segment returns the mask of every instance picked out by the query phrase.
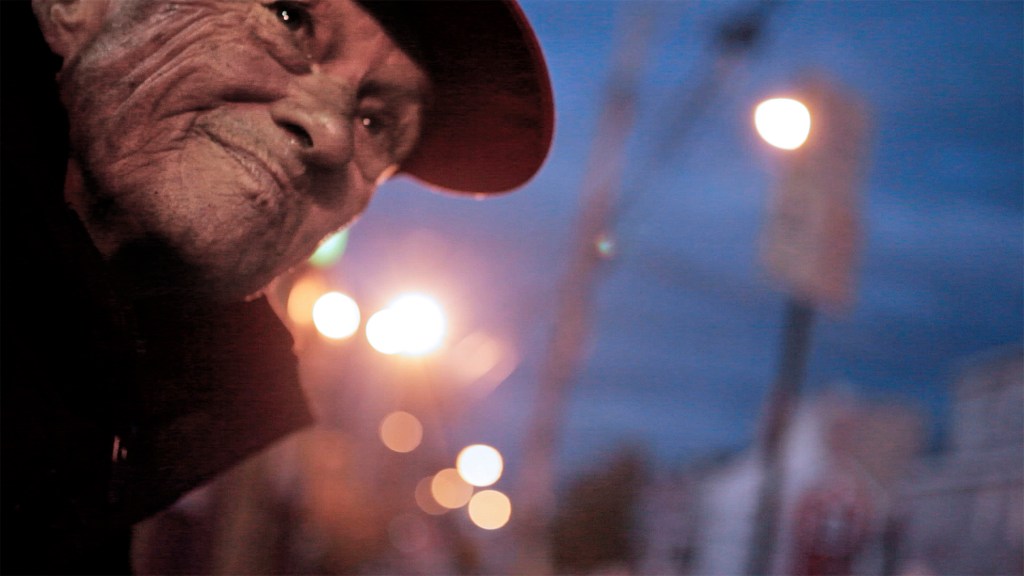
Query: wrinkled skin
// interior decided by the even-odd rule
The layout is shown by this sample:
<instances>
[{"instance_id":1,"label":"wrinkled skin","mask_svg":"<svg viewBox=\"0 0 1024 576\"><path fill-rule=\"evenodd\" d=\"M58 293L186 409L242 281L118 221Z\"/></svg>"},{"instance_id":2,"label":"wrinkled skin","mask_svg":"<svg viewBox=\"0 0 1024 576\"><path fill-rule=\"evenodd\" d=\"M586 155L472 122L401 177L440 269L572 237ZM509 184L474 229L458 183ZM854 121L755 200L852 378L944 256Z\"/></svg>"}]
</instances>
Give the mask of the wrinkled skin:
<instances>
[{"instance_id":1,"label":"wrinkled skin","mask_svg":"<svg viewBox=\"0 0 1024 576\"><path fill-rule=\"evenodd\" d=\"M366 207L378 182L386 178L413 149L420 129L429 82L423 70L352 0L273 2L253 0L109 0L100 29L67 58L58 80L70 120L72 153L66 195L103 255L120 266L142 286L200 291L220 300L241 299L258 291L275 277L308 256L323 237L351 221Z\"/></svg>"}]
</instances>

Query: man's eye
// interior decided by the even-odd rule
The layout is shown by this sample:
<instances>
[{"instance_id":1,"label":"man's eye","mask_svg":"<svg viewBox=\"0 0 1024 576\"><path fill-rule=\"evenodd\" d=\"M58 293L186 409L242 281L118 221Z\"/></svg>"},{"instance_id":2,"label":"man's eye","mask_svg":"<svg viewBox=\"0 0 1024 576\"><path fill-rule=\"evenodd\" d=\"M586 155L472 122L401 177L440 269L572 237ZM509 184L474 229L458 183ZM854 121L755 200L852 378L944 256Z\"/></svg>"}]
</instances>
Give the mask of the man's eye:
<instances>
[{"instance_id":1,"label":"man's eye","mask_svg":"<svg viewBox=\"0 0 1024 576\"><path fill-rule=\"evenodd\" d=\"M357 132L357 146L361 146L365 156L370 154L380 166L374 166L378 170L390 164L400 163L410 152L418 137L421 123L419 115L419 99L408 102L399 97L390 98L386 96L367 95L359 107L353 120L354 128Z\"/></svg>"},{"instance_id":2,"label":"man's eye","mask_svg":"<svg viewBox=\"0 0 1024 576\"><path fill-rule=\"evenodd\" d=\"M360 122L365 129L372 134L378 134L387 128L387 122L382 116L370 114L365 114L360 117Z\"/></svg>"},{"instance_id":3,"label":"man's eye","mask_svg":"<svg viewBox=\"0 0 1024 576\"><path fill-rule=\"evenodd\" d=\"M365 112L358 116L358 121L364 131L369 137L373 143L373 148L386 156L391 161L395 161L395 157L403 146L405 127L393 114L386 112L375 112L371 113Z\"/></svg>"},{"instance_id":4,"label":"man's eye","mask_svg":"<svg viewBox=\"0 0 1024 576\"><path fill-rule=\"evenodd\" d=\"M311 32L313 23L312 17L307 8L296 2L288 1L281 1L269 4L267 8L272 11L280 22L289 29L293 31L302 31Z\"/></svg>"}]
</instances>

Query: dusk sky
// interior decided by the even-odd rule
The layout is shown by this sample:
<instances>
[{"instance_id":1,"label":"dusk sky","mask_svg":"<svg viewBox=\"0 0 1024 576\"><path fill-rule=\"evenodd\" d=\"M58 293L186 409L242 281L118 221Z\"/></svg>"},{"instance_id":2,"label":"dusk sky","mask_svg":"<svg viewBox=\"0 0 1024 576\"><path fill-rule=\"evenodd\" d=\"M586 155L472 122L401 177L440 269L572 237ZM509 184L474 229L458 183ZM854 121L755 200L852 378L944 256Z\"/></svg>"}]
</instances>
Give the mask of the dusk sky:
<instances>
[{"instance_id":1,"label":"dusk sky","mask_svg":"<svg viewBox=\"0 0 1024 576\"><path fill-rule=\"evenodd\" d=\"M638 90L636 119L627 145L613 253L596 274L592 327L584 369L575 377L562 428L562 471L576 470L624 442L645 444L660 467L672 468L707 455L746 448L753 439L763 401L777 369L785 296L759 259L759 241L778 172L778 154L758 139L751 120L759 100L792 91L808 74L824 75L861 100L870 114L870 140L858 199L861 233L853 304L846 314L817 316L805 392L836 386L869 399L898 401L922 411L934 431L947 424L951 380L958 365L974 355L1022 340L1024 257L1023 2L807 2L775 5L754 48L742 54L706 105L687 116L687 99L710 63L716 31L722 23L757 6L747 2L639 2L531 0L522 2L545 51L553 82L557 112L555 143L545 168L526 188L513 194L479 202L426 193L420 185L401 178L385 186L364 218L353 227L347 254L331 274L367 307L407 287L433 293L448 312L452 337L483 331L515 350L513 370L490 394L468 394L450 433L456 440L494 444L515 465L558 309L557 296L569 258L582 190L614 53L631 18L645 9L654 16Z\"/></svg>"}]
</instances>

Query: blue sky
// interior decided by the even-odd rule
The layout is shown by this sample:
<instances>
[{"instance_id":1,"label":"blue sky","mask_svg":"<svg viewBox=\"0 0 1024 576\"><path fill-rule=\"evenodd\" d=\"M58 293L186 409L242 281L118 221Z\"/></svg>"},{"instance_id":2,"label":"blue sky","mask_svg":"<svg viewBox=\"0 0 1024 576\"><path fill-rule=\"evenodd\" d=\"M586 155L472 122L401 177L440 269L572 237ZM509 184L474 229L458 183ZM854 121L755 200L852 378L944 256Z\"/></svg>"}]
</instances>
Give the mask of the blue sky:
<instances>
[{"instance_id":1,"label":"blue sky","mask_svg":"<svg viewBox=\"0 0 1024 576\"><path fill-rule=\"evenodd\" d=\"M838 384L870 398L893 399L918 407L938 430L947 416L952 370L971 355L1022 339L1024 262L1024 104L1022 2L816 2L780 4L772 13L758 48L747 55L674 148L657 148L678 109L673 105L707 62L707 48L717 25L748 2L639 2L531 0L522 2L548 58L559 115L553 152L542 172L521 192L481 202L428 194L414 182L399 180L386 186L352 234L349 250L335 274L358 293L382 295L400 284L438 290L455 314L453 329L483 329L510 342L518 352L518 368L490 396L469 402L450 432L455 438L495 444L515 463L551 329L604 88L623 22L643 8L656 14L638 97L639 109L627 150L623 210L615 228L616 252L598 275L587 361L575 381L563 426L563 470L581 467L622 442L643 442L662 466L673 466L723 450L741 449L751 441L762 402L774 374L785 298L759 263L757 244L777 169L750 125L751 108L761 99L792 88L808 71L821 71L860 97L871 112L871 146L860 198L862 230L855 305L847 315L818 318L806 385L809 392ZM656 150L666 150L664 162L649 162Z\"/></svg>"}]
</instances>

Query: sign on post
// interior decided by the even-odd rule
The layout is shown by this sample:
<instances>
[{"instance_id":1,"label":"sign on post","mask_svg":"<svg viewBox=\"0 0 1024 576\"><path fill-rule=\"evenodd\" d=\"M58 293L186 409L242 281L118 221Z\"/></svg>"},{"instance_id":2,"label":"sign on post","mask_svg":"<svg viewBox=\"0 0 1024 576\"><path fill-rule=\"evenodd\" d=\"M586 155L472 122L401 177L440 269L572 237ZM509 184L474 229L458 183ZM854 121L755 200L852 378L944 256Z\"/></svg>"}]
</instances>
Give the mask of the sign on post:
<instances>
[{"instance_id":1,"label":"sign on post","mask_svg":"<svg viewBox=\"0 0 1024 576\"><path fill-rule=\"evenodd\" d=\"M854 270L859 234L857 188L864 159L867 130L866 113L861 103L850 94L842 91L826 80L816 78L806 83L798 95L811 112L811 128L806 143L798 149L780 153L781 172L777 190L771 202L762 240L762 257L771 275L781 282L790 295L814 307L833 311L845 309L852 300L854 289Z\"/></svg>"}]
</instances>

